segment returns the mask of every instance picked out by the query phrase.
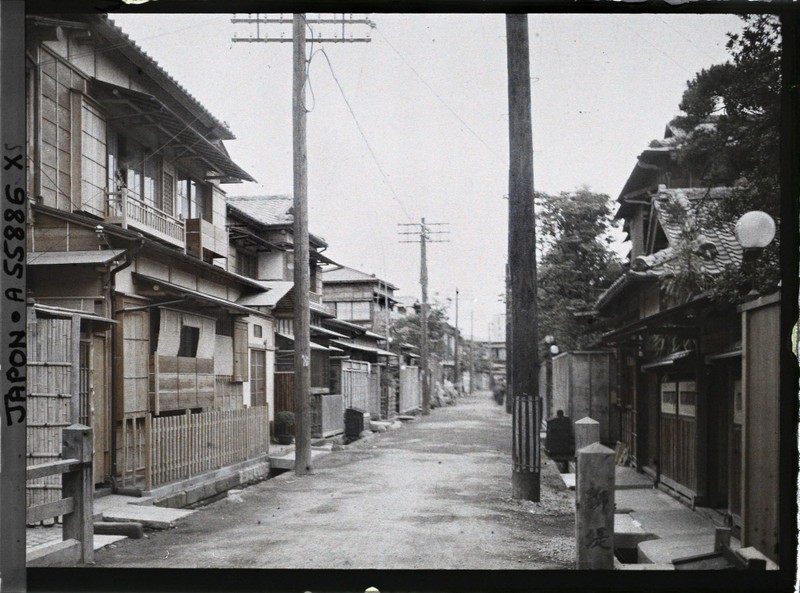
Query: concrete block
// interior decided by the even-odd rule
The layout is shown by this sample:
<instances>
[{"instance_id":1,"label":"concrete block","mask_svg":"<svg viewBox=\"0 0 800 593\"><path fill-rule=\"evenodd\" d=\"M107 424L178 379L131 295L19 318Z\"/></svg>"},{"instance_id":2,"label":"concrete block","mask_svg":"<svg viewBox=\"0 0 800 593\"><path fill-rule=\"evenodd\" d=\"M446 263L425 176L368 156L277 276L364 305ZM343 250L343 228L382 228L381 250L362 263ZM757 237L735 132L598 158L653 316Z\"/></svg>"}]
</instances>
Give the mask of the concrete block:
<instances>
[{"instance_id":1,"label":"concrete block","mask_svg":"<svg viewBox=\"0 0 800 593\"><path fill-rule=\"evenodd\" d=\"M26 563L27 567L64 567L75 566L79 562L81 549L81 544L77 540L71 539L60 541L47 543L31 548L26 551Z\"/></svg>"},{"instance_id":2,"label":"concrete block","mask_svg":"<svg viewBox=\"0 0 800 593\"><path fill-rule=\"evenodd\" d=\"M739 548L736 552L739 556L745 560L756 559L762 559L766 561L766 570L779 570L779 565L767 557L754 547Z\"/></svg>"},{"instance_id":3,"label":"concrete block","mask_svg":"<svg viewBox=\"0 0 800 593\"><path fill-rule=\"evenodd\" d=\"M198 485L186 490L185 493L185 504L188 505L193 504L201 500L206 497L204 485Z\"/></svg>"},{"instance_id":4,"label":"concrete block","mask_svg":"<svg viewBox=\"0 0 800 593\"><path fill-rule=\"evenodd\" d=\"M571 490L575 490L575 481L576 475L573 473L562 473L558 475L560 475L567 489Z\"/></svg>"},{"instance_id":5,"label":"concrete block","mask_svg":"<svg viewBox=\"0 0 800 593\"><path fill-rule=\"evenodd\" d=\"M238 471L237 473L231 475L224 478L220 481L220 485L219 492L224 491L239 486L241 482L240 477Z\"/></svg>"}]
</instances>

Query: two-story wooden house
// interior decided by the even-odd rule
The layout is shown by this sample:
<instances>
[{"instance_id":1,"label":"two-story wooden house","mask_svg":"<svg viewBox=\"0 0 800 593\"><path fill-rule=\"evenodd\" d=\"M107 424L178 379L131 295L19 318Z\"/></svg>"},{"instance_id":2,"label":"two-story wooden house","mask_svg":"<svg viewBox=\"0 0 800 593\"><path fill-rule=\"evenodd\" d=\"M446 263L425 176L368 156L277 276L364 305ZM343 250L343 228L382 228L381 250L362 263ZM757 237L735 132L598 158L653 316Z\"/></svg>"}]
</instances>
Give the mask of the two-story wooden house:
<instances>
[{"instance_id":1,"label":"two-story wooden house","mask_svg":"<svg viewBox=\"0 0 800 593\"><path fill-rule=\"evenodd\" d=\"M603 342L617 351L616 401L610 417L636 468L652 477L655 483L689 504L719 511L720 517L741 528L742 544L755 546L773 560L777 560L778 452L777 424L777 345L766 346L767 336L777 336L776 296L743 305L712 298L705 280L742 264L743 251L732 229L713 224L713 204L730 194L727 188L691 187L697 178L678 170L673 153L678 132L668 127L665 141L656 143L641 155L619 198L618 218L622 218L632 244L628 268L600 297L595 306L601 322L612 329L603 335Z\"/></svg>"},{"instance_id":2,"label":"two-story wooden house","mask_svg":"<svg viewBox=\"0 0 800 593\"><path fill-rule=\"evenodd\" d=\"M60 427L79 420L93 427L95 436L95 483L159 494L178 490L180 481L224 468L264 462L268 447L267 401L252 375L247 347L271 348L271 315L236 302L244 295L266 292L266 287L230 269L225 184L253 180L228 155L222 141L234 139L232 133L109 19L102 14L29 16L26 40L29 223L28 230L30 365L29 462L35 464L59 454ZM59 485L45 482L30 485L33 498Z\"/></svg>"},{"instance_id":3,"label":"two-story wooden house","mask_svg":"<svg viewBox=\"0 0 800 593\"><path fill-rule=\"evenodd\" d=\"M228 211L228 224L231 240L228 262L229 269L250 278L267 292L242 297L237 303L259 310L274 317L274 354L266 352L264 356L251 350L251 357L259 357L258 365L265 364L268 372L267 400L274 411L294 411L294 331L293 326L294 312L293 201L291 197L282 195L264 196L229 196L227 201ZM309 234L310 253L309 274L310 278L309 301L311 320L311 359L310 363L312 395L315 399L330 395L339 395L331 391L331 355L338 353L338 349L331 345L331 340L346 336L323 326L323 321L334 316L322 299L321 265L333 262L322 253L328 244L320 237ZM325 405L330 406L326 398Z\"/></svg>"}]
</instances>

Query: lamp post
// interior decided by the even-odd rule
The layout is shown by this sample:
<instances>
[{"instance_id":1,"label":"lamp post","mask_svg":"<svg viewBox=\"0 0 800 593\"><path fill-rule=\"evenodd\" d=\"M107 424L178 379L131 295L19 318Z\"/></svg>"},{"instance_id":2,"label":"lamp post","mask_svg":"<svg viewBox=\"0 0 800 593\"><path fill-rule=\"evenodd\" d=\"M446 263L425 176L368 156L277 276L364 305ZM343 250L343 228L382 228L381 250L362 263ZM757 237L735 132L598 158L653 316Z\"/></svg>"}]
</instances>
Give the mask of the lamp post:
<instances>
[{"instance_id":1,"label":"lamp post","mask_svg":"<svg viewBox=\"0 0 800 593\"><path fill-rule=\"evenodd\" d=\"M742 266L748 278L748 282L750 286L748 297L759 295L755 285L755 265L758 257L774 238L776 230L775 222L770 215L762 211L750 211L741 216L735 224L734 232L737 240L743 248Z\"/></svg>"},{"instance_id":2,"label":"lamp post","mask_svg":"<svg viewBox=\"0 0 800 593\"><path fill-rule=\"evenodd\" d=\"M550 417L552 414L551 408L552 404L553 382L552 375L552 358L559 353L559 348L555 343L555 337L549 334L545 336L544 341L548 348L549 355L546 358L546 402L543 406L543 411L546 415L545 419Z\"/></svg>"}]
</instances>

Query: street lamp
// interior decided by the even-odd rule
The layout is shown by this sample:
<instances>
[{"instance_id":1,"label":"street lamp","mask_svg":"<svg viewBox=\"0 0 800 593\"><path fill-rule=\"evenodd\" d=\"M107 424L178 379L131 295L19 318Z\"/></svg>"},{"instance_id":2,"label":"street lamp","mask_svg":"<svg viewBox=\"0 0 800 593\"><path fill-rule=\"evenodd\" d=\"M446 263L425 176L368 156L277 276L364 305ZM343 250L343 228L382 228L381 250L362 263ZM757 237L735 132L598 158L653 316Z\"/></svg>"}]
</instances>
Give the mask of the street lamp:
<instances>
[{"instance_id":1,"label":"street lamp","mask_svg":"<svg viewBox=\"0 0 800 593\"><path fill-rule=\"evenodd\" d=\"M735 224L734 232L737 240L743 248L742 265L746 270L751 290L747 296L757 295L754 278L755 272L755 263L758 256L770 243L774 238L776 230L775 222L770 215L762 211L750 211L741 216Z\"/></svg>"}]
</instances>

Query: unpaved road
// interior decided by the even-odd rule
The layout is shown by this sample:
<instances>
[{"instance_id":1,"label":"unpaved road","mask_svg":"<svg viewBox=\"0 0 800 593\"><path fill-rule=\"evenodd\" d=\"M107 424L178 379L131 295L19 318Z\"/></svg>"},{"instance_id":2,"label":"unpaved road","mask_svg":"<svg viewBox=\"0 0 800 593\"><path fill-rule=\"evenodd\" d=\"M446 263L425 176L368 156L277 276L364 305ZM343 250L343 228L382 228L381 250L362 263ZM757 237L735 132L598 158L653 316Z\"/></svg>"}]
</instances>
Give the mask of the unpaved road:
<instances>
[{"instance_id":1,"label":"unpaved road","mask_svg":"<svg viewBox=\"0 0 800 593\"><path fill-rule=\"evenodd\" d=\"M552 462L543 460L541 503L511 500L510 416L484 392L458 401L458 406L436 409L395 431L380 434L315 460L315 474L301 478L290 472L244 489L241 493L202 508L169 531L150 533L147 539L127 540L96 553L96 565L102 567L388 569L542 569L574 567L574 505Z\"/></svg>"}]
</instances>

